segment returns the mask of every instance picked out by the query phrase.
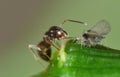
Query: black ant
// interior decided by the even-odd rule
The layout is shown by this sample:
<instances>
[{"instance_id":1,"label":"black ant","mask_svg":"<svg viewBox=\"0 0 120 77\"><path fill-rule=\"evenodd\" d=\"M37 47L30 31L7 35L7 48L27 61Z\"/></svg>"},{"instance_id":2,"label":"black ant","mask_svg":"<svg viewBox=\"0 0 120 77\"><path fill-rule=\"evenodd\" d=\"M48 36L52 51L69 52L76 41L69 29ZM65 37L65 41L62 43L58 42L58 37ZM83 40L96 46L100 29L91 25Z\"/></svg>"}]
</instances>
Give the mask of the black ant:
<instances>
[{"instance_id":1,"label":"black ant","mask_svg":"<svg viewBox=\"0 0 120 77\"><path fill-rule=\"evenodd\" d=\"M61 50L60 49L55 43L56 39L57 40L67 39L69 37L67 32L60 27L56 26L52 26L45 34L43 38L43 41L42 41L36 45L29 45L29 50L30 48L31 52L33 55L36 61L37 61L41 64L44 66L42 63L40 63L40 58L38 57L40 57L46 61L50 61L50 64L52 62L51 59L51 46L55 47L57 50ZM64 20L61 24L60 26L64 24L65 22L69 21L70 22L74 22L78 23L85 24L84 22L73 20L71 20L67 19L69 20ZM37 54L35 53L33 49L37 50L39 52Z\"/></svg>"}]
</instances>

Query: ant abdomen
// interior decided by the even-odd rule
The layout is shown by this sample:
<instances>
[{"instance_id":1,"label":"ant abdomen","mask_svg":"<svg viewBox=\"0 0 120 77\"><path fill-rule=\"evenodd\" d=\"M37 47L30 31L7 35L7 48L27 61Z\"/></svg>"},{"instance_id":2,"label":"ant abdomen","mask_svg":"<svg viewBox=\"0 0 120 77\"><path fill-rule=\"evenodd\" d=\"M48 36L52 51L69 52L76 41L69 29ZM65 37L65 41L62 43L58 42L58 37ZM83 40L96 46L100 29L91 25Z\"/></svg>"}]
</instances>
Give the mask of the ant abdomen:
<instances>
[{"instance_id":1,"label":"ant abdomen","mask_svg":"<svg viewBox=\"0 0 120 77\"><path fill-rule=\"evenodd\" d=\"M43 59L46 61L50 61L50 59L49 59L51 56L51 48L50 48L46 50L46 53L44 53L38 50L38 55ZM46 55L47 55L47 56L46 57Z\"/></svg>"}]
</instances>

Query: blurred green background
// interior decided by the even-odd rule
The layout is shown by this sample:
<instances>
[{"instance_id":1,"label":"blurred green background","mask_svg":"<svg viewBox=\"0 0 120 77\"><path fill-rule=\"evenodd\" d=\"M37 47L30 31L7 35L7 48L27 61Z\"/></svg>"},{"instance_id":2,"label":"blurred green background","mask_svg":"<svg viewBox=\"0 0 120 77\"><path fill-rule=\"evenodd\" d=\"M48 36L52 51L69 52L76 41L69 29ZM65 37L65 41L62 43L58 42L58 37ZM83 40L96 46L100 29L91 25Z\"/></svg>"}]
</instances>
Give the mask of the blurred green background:
<instances>
[{"instance_id":1,"label":"blurred green background","mask_svg":"<svg viewBox=\"0 0 120 77\"><path fill-rule=\"evenodd\" d=\"M115 49L119 49L120 43L120 34L119 36L120 30L119 31L120 26L120 22L119 24L120 16L120 8L119 10L120 5L120 1L118 0L68 0L0 0L0 77L29 77L38 73L42 70L41 66L35 61L32 55L29 51L28 46L28 44L36 44L41 41L44 34L44 32L46 32L50 26L54 25L58 25L65 19L71 19L84 21L88 23L88 26L84 26L74 23L66 23L63 27L70 35L71 36L80 36L83 32L91 27L95 24L100 20L105 19L110 22L112 29L112 30L109 35L106 36L106 37L102 43L103 44L110 47Z\"/></svg>"}]
</instances>

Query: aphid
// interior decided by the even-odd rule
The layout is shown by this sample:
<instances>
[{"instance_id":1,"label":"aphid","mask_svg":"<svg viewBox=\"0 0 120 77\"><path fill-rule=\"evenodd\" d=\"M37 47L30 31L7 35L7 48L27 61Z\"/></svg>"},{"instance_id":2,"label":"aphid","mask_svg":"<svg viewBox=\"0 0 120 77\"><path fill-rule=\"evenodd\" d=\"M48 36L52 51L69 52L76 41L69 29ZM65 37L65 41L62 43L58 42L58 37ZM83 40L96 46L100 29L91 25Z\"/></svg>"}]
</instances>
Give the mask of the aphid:
<instances>
[{"instance_id":1,"label":"aphid","mask_svg":"<svg viewBox=\"0 0 120 77\"><path fill-rule=\"evenodd\" d=\"M53 27L49 27L51 28L44 34L43 41L42 41L36 45L30 45L28 46L31 51L31 52L33 55L35 59L36 60L41 64L44 66L40 61L39 57L45 60L46 61L50 61L50 64L52 62L51 59L51 46L55 47L57 50L60 50L60 47L57 46L55 42L57 41L55 40L63 40L69 38L68 33L60 27L58 26L51 26ZM64 24L64 23L68 21L73 22L84 24L86 25L86 23L80 21L72 20L63 20L65 21L61 23L60 26ZM37 53L35 53L35 51L33 49L37 50Z\"/></svg>"},{"instance_id":2,"label":"aphid","mask_svg":"<svg viewBox=\"0 0 120 77\"><path fill-rule=\"evenodd\" d=\"M99 21L96 25L91 28L92 29L87 30L87 32L82 35L83 37L84 38L80 41L83 41L80 43L88 46L92 46L98 44L100 41L101 43L101 41L104 37L106 35L111 31L111 27L109 23L105 20L100 20L102 21Z\"/></svg>"}]
</instances>

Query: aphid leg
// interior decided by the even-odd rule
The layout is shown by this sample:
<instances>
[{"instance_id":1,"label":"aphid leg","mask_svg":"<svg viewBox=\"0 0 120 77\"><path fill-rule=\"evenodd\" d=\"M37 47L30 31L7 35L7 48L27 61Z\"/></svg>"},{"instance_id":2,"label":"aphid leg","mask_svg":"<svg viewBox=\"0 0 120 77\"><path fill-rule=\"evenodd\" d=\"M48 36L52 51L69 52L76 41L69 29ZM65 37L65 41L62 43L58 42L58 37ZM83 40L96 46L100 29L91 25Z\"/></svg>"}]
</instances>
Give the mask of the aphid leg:
<instances>
[{"instance_id":1,"label":"aphid leg","mask_svg":"<svg viewBox=\"0 0 120 77\"><path fill-rule=\"evenodd\" d=\"M66 37L66 39L71 39L76 41L76 43L81 45L81 50L83 45L84 45L84 41L82 37Z\"/></svg>"},{"instance_id":2,"label":"aphid leg","mask_svg":"<svg viewBox=\"0 0 120 77\"><path fill-rule=\"evenodd\" d=\"M87 46L89 47L93 46L93 42L89 39L87 41Z\"/></svg>"},{"instance_id":3,"label":"aphid leg","mask_svg":"<svg viewBox=\"0 0 120 77\"><path fill-rule=\"evenodd\" d=\"M39 56L37 55L36 54L33 49L38 50L40 49L35 45L30 45L27 47L31 50L30 51L33 55L36 61L43 66L44 70L45 69L45 65L41 62Z\"/></svg>"},{"instance_id":4,"label":"aphid leg","mask_svg":"<svg viewBox=\"0 0 120 77\"><path fill-rule=\"evenodd\" d=\"M78 45L79 43L82 49L83 42L83 39L80 35L80 37L76 37L72 40L76 40L75 41Z\"/></svg>"},{"instance_id":5,"label":"aphid leg","mask_svg":"<svg viewBox=\"0 0 120 77\"><path fill-rule=\"evenodd\" d=\"M78 39L80 42L81 48L82 50L82 46L84 45L84 40L81 35Z\"/></svg>"}]
</instances>

